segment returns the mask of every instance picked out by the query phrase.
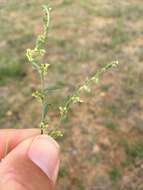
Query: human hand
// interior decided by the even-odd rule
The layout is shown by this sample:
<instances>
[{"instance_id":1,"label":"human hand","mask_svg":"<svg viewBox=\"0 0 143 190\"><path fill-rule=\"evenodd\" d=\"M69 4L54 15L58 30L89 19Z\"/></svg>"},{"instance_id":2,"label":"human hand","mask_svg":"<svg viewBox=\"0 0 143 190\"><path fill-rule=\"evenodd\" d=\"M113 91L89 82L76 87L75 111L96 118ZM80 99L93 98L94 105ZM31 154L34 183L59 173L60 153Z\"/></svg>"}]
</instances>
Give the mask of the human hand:
<instances>
[{"instance_id":1,"label":"human hand","mask_svg":"<svg viewBox=\"0 0 143 190\"><path fill-rule=\"evenodd\" d=\"M2 129L4 130L0 130L0 161L1 159L0 166L0 190L52 190L54 187L58 173L59 167L59 145L50 137L46 135L40 135L39 129L6 129L8 130ZM7 154L4 158L2 157Z\"/></svg>"}]
</instances>

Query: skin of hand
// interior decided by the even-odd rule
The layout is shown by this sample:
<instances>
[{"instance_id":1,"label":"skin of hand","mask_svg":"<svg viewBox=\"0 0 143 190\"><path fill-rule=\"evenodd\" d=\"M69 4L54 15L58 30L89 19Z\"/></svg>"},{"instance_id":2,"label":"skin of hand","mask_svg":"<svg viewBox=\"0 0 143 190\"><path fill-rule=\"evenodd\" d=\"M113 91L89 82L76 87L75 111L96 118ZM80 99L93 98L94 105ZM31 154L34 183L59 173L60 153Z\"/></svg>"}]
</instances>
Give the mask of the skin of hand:
<instances>
[{"instance_id":1,"label":"skin of hand","mask_svg":"<svg viewBox=\"0 0 143 190\"><path fill-rule=\"evenodd\" d=\"M2 129L0 132L0 186L0 190L52 190L54 189L58 173L60 160L59 157L60 148L56 141L47 135L40 135L40 129Z\"/></svg>"}]
</instances>

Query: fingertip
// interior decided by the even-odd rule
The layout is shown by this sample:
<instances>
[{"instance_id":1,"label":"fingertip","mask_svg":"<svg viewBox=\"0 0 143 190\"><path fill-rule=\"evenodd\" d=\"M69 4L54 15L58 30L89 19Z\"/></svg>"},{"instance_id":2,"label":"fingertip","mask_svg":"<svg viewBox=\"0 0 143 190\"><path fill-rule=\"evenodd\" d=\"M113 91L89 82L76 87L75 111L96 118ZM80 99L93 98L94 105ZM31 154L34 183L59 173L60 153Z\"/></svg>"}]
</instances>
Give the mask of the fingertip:
<instances>
[{"instance_id":1,"label":"fingertip","mask_svg":"<svg viewBox=\"0 0 143 190\"><path fill-rule=\"evenodd\" d=\"M40 189L47 190L52 189L55 185L58 174L60 161L59 156L59 146L54 139L46 135L37 135L39 136L29 138L23 141L14 148L3 160L0 164L0 188L1 190L1 186L7 187L6 184L8 184L11 179L19 183L17 184L19 185L24 184L24 186L30 189L38 190ZM7 176L11 176L7 178ZM4 182L7 181L7 183Z\"/></svg>"},{"instance_id":2,"label":"fingertip","mask_svg":"<svg viewBox=\"0 0 143 190\"><path fill-rule=\"evenodd\" d=\"M30 146L30 147L28 151L28 155L29 159L37 165L48 177L51 181L55 184L57 177L59 169L60 158L59 157L60 148L56 141L54 139L47 135L40 135L35 138Z\"/></svg>"}]
</instances>

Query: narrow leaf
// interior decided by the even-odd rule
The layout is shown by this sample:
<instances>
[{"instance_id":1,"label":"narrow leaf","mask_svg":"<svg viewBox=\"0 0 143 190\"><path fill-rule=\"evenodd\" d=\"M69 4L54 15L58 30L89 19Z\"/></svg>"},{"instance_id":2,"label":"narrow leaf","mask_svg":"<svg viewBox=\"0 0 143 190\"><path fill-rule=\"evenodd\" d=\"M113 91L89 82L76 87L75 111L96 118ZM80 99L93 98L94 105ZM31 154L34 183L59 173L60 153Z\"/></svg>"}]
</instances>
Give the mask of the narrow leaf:
<instances>
[{"instance_id":1,"label":"narrow leaf","mask_svg":"<svg viewBox=\"0 0 143 190\"><path fill-rule=\"evenodd\" d=\"M43 118L45 118L47 113L48 113L49 108L49 104L47 102L44 106L43 113Z\"/></svg>"}]
</instances>

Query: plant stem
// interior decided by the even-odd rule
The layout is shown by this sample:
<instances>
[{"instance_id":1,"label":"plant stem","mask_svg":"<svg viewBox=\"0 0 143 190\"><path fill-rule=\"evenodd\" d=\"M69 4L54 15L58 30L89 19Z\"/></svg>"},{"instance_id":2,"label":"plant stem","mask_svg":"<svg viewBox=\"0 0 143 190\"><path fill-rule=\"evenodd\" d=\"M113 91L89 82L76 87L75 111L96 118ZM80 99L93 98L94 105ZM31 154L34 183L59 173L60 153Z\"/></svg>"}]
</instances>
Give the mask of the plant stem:
<instances>
[{"instance_id":1,"label":"plant stem","mask_svg":"<svg viewBox=\"0 0 143 190\"><path fill-rule=\"evenodd\" d=\"M44 122L44 112L45 98L44 92L45 86L45 81L43 73L40 74L41 82L41 92L43 95L42 102L42 106L41 119L40 127L41 129L41 134L43 134L43 125L42 125Z\"/></svg>"}]
</instances>

